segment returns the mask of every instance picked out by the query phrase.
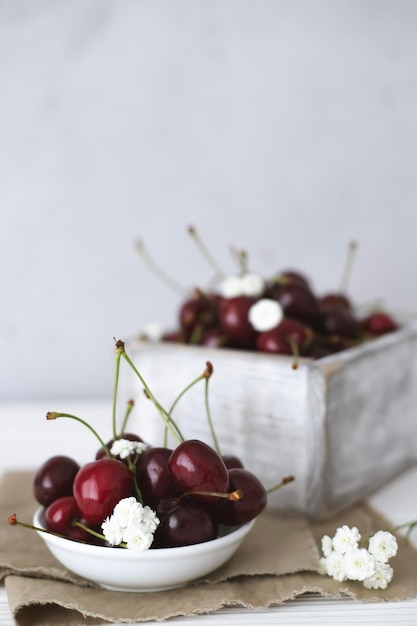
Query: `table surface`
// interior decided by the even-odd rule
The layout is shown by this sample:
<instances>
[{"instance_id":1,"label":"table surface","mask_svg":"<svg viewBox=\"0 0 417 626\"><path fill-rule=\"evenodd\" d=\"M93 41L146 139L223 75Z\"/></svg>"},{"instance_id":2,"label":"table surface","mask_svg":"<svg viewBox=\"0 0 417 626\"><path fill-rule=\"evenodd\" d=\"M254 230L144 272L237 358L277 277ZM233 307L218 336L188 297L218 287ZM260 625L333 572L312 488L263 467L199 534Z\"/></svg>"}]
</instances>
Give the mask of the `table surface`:
<instances>
[{"instance_id":1,"label":"table surface","mask_svg":"<svg viewBox=\"0 0 417 626\"><path fill-rule=\"evenodd\" d=\"M111 400L68 402L61 401L58 406L46 406L44 402L0 404L0 417L3 429L0 445L0 472L19 469L34 469L52 454L68 454L76 457L79 462L85 462L98 447L92 435L79 424L62 419L50 423L45 420L46 411L60 411L74 414L84 418L103 434L103 424L110 424ZM380 626L395 624L414 626L417 622L417 598L404 602L361 603L346 597L339 599L323 598L315 594L306 594L294 600L266 610L250 610L237 607L220 610L212 614L193 617L177 618L171 622L177 626L230 626L256 623L260 626L275 625L306 625L313 624L346 626L354 624L376 624ZM417 490L417 465L401 475L369 497L370 503L391 520L394 526L417 518L417 504L414 496ZM15 623L11 616L4 587L0 586L0 626L11 626ZM417 529L411 539L417 548ZM142 621L142 625L151 623ZM19 446L13 445L18 440Z\"/></svg>"}]
</instances>

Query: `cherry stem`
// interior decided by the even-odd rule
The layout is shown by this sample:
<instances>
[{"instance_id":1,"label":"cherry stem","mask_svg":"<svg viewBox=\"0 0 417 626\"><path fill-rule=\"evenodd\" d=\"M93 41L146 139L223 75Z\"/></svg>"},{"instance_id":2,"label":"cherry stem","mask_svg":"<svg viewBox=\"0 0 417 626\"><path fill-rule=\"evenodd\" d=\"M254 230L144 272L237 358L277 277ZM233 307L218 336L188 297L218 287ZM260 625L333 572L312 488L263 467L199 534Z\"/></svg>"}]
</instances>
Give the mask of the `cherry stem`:
<instances>
[{"instance_id":1,"label":"cherry stem","mask_svg":"<svg viewBox=\"0 0 417 626\"><path fill-rule=\"evenodd\" d=\"M297 368L298 370L299 356L299 351L297 343L291 336L287 335L286 334L285 338L292 350L293 354L293 358L292 369L296 370Z\"/></svg>"},{"instance_id":2,"label":"cherry stem","mask_svg":"<svg viewBox=\"0 0 417 626\"><path fill-rule=\"evenodd\" d=\"M33 530L58 537L64 539L70 539L67 536L51 531L47 529L35 526L21 521L17 519L16 514L11 514L8 519L9 524L13 526L19 526L28 529ZM75 540L81 543L88 543L80 540ZM85 530L92 530L85 527Z\"/></svg>"},{"instance_id":3,"label":"cherry stem","mask_svg":"<svg viewBox=\"0 0 417 626\"><path fill-rule=\"evenodd\" d=\"M134 401L135 400L131 399L127 401L127 406L124 418L120 432L120 437L122 437L125 431L129 417L134 406Z\"/></svg>"},{"instance_id":4,"label":"cherry stem","mask_svg":"<svg viewBox=\"0 0 417 626\"><path fill-rule=\"evenodd\" d=\"M209 426L215 449L217 453L221 456L221 452L217 436L216 435L212 419L211 414L209 403L209 381L211 377L212 371L213 373L213 368L210 362L207 362L207 368L206 373L208 370L209 374L204 378L206 379L205 384L205 401L206 413Z\"/></svg>"},{"instance_id":5,"label":"cherry stem","mask_svg":"<svg viewBox=\"0 0 417 626\"><path fill-rule=\"evenodd\" d=\"M244 497L244 493L240 488L231 492L217 492L203 491L195 490L182 493L181 495L174 499L174 502L173 506L175 506L183 499L187 497L199 496L210 497L214 498L225 499L229 501L236 501L240 500Z\"/></svg>"},{"instance_id":6,"label":"cherry stem","mask_svg":"<svg viewBox=\"0 0 417 626\"><path fill-rule=\"evenodd\" d=\"M246 251L236 249L234 246L230 246L230 251L236 262L238 263L240 275L246 274L248 270L248 256Z\"/></svg>"},{"instance_id":7,"label":"cherry stem","mask_svg":"<svg viewBox=\"0 0 417 626\"><path fill-rule=\"evenodd\" d=\"M165 272L155 261L150 255L146 249L142 241L136 241L135 247L150 270L163 282L174 291L182 297L187 294L187 290L179 283Z\"/></svg>"},{"instance_id":8,"label":"cherry stem","mask_svg":"<svg viewBox=\"0 0 417 626\"><path fill-rule=\"evenodd\" d=\"M224 273L216 261L211 254L209 250L199 235L194 226L189 226L187 230L190 235L197 246L200 252L205 259L207 263L211 266L215 273L217 278L221 279L224 278Z\"/></svg>"},{"instance_id":9,"label":"cherry stem","mask_svg":"<svg viewBox=\"0 0 417 626\"><path fill-rule=\"evenodd\" d=\"M46 420L53 420L58 418L65 417L75 420L81 423L85 426L95 435L103 449L107 457L113 458L108 447L104 442L95 429L83 419L77 416L67 413L51 412L46 413Z\"/></svg>"},{"instance_id":10,"label":"cherry stem","mask_svg":"<svg viewBox=\"0 0 417 626\"><path fill-rule=\"evenodd\" d=\"M151 400L161 416L166 426L179 444L184 441L184 437L176 424L171 418L168 412L161 406L152 393L149 387L141 374L125 351L124 342L120 340L116 340L116 351L120 353L132 369L144 386L147 397Z\"/></svg>"},{"instance_id":11,"label":"cherry stem","mask_svg":"<svg viewBox=\"0 0 417 626\"><path fill-rule=\"evenodd\" d=\"M265 491L267 492L265 493L269 494L278 490L287 484L291 483L295 480L294 476L290 475L285 477L280 481L280 482Z\"/></svg>"},{"instance_id":12,"label":"cherry stem","mask_svg":"<svg viewBox=\"0 0 417 626\"><path fill-rule=\"evenodd\" d=\"M341 284L340 289L341 293L346 293L348 283L350 279L353 267L353 264L357 249L357 242L352 240L349 244L345 265L342 275Z\"/></svg>"},{"instance_id":13,"label":"cherry stem","mask_svg":"<svg viewBox=\"0 0 417 626\"><path fill-rule=\"evenodd\" d=\"M113 436L115 440L117 438L116 425L116 419L117 397L119 379L120 363L121 355L118 353L116 353L116 358L115 375L113 395L112 416L112 422Z\"/></svg>"}]
</instances>

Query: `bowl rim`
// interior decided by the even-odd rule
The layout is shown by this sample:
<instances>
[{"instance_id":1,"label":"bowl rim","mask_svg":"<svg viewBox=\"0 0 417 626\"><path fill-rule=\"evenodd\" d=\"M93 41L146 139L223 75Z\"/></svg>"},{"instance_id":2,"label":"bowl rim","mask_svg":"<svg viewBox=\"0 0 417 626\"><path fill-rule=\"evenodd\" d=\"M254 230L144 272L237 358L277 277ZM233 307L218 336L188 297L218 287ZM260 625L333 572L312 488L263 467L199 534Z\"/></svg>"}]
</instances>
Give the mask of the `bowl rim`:
<instances>
[{"instance_id":1,"label":"bowl rim","mask_svg":"<svg viewBox=\"0 0 417 626\"><path fill-rule=\"evenodd\" d=\"M86 555L101 557L105 555L112 559L117 559L121 558L126 560L130 559L151 560L165 560L170 554L170 559L174 556L183 557L202 554L223 548L245 537L256 523L256 517L250 521L238 527L226 534L208 541L192 545L167 548L148 549L143 551L130 550L125 548L102 546L84 543L47 533L40 530L36 531L46 543L71 552ZM46 507L41 506L37 508L33 516L33 520L34 526L46 530L42 517Z\"/></svg>"}]
</instances>

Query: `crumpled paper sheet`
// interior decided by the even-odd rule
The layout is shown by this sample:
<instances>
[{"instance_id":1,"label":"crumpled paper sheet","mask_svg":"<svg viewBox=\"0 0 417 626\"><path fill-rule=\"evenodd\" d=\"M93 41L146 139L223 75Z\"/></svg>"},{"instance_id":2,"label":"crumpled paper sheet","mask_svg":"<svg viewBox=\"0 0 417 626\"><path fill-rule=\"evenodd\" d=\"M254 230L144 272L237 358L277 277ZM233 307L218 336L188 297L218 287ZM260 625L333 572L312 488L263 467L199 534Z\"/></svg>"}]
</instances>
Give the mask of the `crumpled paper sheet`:
<instances>
[{"instance_id":1,"label":"crumpled paper sheet","mask_svg":"<svg viewBox=\"0 0 417 626\"><path fill-rule=\"evenodd\" d=\"M119 622L160 621L171 617L207 613L233 604L254 608L263 608L284 602L306 592L316 592L334 597L343 594L362 600L401 600L417 596L417 551L404 539L399 538L399 553L391 562L394 569L394 578L387 590L366 590L361 583L351 582L340 583L317 573L320 539L324 533L333 535L336 528L343 524L356 525L364 537L379 529L389 529L390 523L365 504L361 504L326 522L312 523L301 517L285 517L270 513L262 514L236 554L230 561L201 581L178 589L148 593L128 593L103 590L65 570L49 552L41 538L33 531L7 525L8 516L16 512L20 520L30 522L37 505L32 494L32 473L16 472L4 475L0 482L0 509L1 513L0 536L0 579L4 579L11 610L19 626L73 626Z\"/></svg>"}]
</instances>

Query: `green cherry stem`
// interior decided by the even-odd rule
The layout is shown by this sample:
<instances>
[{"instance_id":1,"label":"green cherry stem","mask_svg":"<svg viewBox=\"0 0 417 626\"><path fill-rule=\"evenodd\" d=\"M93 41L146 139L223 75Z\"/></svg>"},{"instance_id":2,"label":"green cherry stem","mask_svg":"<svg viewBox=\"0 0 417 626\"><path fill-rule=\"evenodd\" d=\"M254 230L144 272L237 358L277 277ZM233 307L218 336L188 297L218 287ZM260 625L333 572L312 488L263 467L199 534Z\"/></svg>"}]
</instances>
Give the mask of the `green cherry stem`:
<instances>
[{"instance_id":1,"label":"green cherry stem","mask_svg":"<svg viewBox=\"0 0 417 626\"><path fill-rule=\"evenodd\" d=\"M350 241L348 249L347 256L342 276L340 289L341 293L346 293L349 280L352 273L353 265L358 245L356 241Z\"/></svg>"},{"instance_id":2,"label":"green cherry stem","mask_svg":"<svg viewBox=\"0 0 417 626\"><path fill-rule=\"evenodd\" d=\"M205 405L207 417L208 422L210 431L213 441L216 452L221 456L221 452L217 436L214 427L212 419L211 414L209 403L209 381L213 372L213 367L211 363L207 361L207 367L204 374L205 382Z\"/></svg>"},{"instance_id":3,"label":"green cherry stem","mask_svg":"<svg viewBox=\"0 0 417 626\"><path fill-rule=\"evenodd\" d=\"M135 245L136 250L138 251L145 263L154 274L158 276L158 278L179 295L183 296L187 294L187 290L180 284L174 279L165 272L155 261L150 255L146 249L142 241L137 241Z\"/></svg>"},{"instance_id":4,"label":"green cherry stem","mask_svg":"<svg viewBox=\"0 0 417 626\"><path fill-rule=\"evenodd\" d=\"M115 376L113 393L112 416L112 422L113 438L115 439L117 438L116 425L116 417L117 399L118 385L119 381L120 363L121 356L117 351L116 354Z\"/></svg>"},{"instance_id":5,"label":"green cherry stem","mask_svg":"<svg viewBox=\"0 0 417 626\"><path fill-rule=\"evenodd\" d=\"M124 341L116 340L116 349L124 358L143 385L147 396L151 399L154 405L160 414L166 426L170 431L178 443L184 442L184 438L176 425L170 417L168 412L161 406L152 393L148 385L141 374L125 351Z\"/></svg>"},{"instance_id":6,"label":"green cherry stem","mask_svg":"<svg viewBox=\"0 0 417 626\"><path fill-rule=\"evenodd\" d=\"M211 266L215 273L217 278L220 279L224 278L224 272L213 257L196 230L194 226L188 226L188 233L194 241L200 252L205 259L207 263Z\"/></svg>"},{"instance_id":7,"label":"green cherry stem","mask_svg":"<svg viewBox=\"0 0 417 626\"><path fill-rule=\"evenodd\" d=\"M120 437L122 437L125 431L130 414L134 406L134 401L133 399L129 399L127 403L127 406L124 418L120 432Z\"/></svg>"},{"instance_id":8,"label":"green cherry stem","mask_svg":"<svg viewBox=\"0 0 417 626\"><path fill-rule=\"evenodd\" d=\"M292 482L295 480L294 476L290 475L285 477L280 481L280 482L265 491L267 492L265 493L269 494L274 492L278 490L287 484Z\"/></svg>"},{"instance_id":9,"label":"green cherry stem","mask_svg":"<svg viewBox=\"0 0 417 626\"><path fill-rule=\"evenodd\" d=\"M81 423L85 426L95 435L103 449L105 453L108 458L113 458L108 447L104 442L97 432L93 427L80 417L67 413L53 412L49 412L45 415L47 420L54 420L58 418L65 417L72 419Z\"/></svg>"},{"instance_id":10,"label":"green cherry stem","mask_svg":"<svg viewBox=\"0 0 417 626\"><path fill-rule=\"evenodd\" d=\"M30 524L18 520L16 514L9 515L8 521L9 525L14 526L20 526L20 527L40 532L64 539L68 539L68 537L64 535ZM81 540L76 540L82 543L88 543ZM91 531L86 526L85 529Z\"/></svg>"}]
</instances>

